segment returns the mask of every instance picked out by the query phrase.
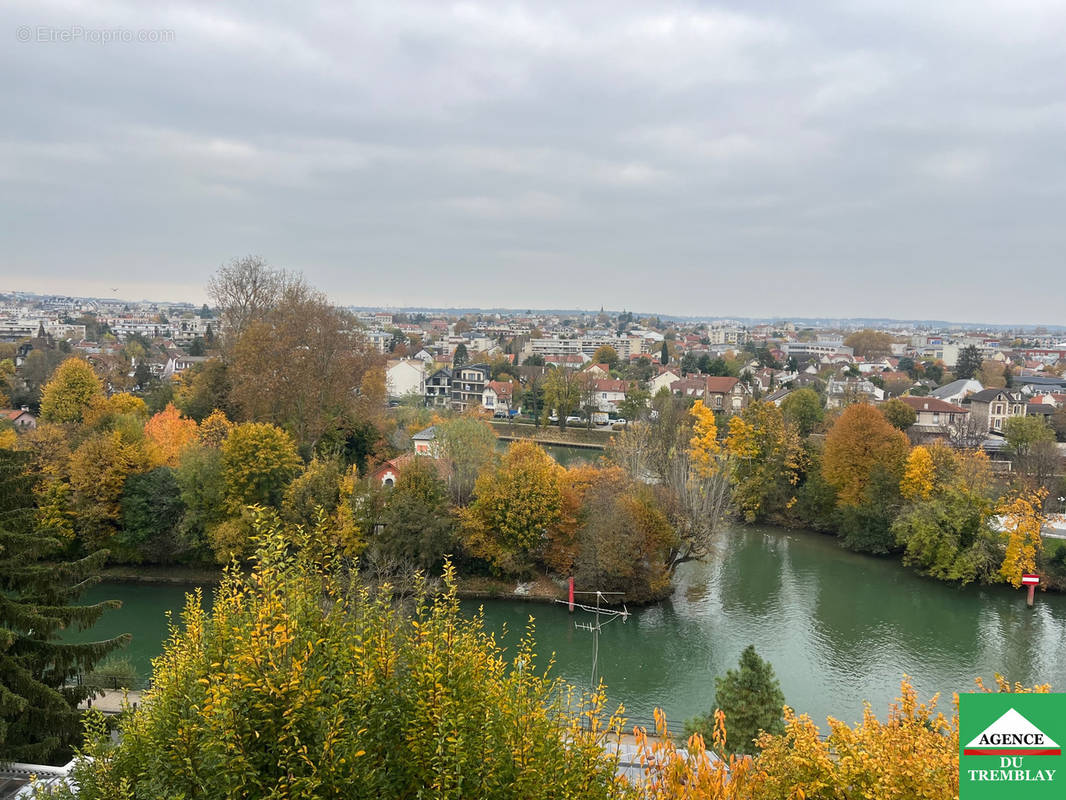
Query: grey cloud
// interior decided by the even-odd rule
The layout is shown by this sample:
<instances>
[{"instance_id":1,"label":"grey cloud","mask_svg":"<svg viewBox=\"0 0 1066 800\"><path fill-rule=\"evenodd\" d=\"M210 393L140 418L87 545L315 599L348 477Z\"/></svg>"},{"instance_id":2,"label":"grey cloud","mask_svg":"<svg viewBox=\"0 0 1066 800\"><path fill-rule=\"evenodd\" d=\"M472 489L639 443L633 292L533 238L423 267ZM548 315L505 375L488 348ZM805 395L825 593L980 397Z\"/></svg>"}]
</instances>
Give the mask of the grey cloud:
<instances>
[{"instance_id":1,"label":"grey cloud","mask_svg":"<svg viewBox=\"0 0 1066 800\"><path fill-rule=\"evenodd\" d=\"M6 119L0 163L4 288L122 286L201 297L207 277L219 262L250 251L300 270L342 303L620 307L709 315L884 315L1061 322L1066 291L1062 275L1066 50L1066 3L1029 0L928 3L851 0L847 3L443 2L295 3L279 10L259 3L9 3L8 40L0 51ZM172 29L170 43L17 42L14 33L20 25ZM1039 290L1007 303L1011 275Z\"/></svg>"}]
</instances>

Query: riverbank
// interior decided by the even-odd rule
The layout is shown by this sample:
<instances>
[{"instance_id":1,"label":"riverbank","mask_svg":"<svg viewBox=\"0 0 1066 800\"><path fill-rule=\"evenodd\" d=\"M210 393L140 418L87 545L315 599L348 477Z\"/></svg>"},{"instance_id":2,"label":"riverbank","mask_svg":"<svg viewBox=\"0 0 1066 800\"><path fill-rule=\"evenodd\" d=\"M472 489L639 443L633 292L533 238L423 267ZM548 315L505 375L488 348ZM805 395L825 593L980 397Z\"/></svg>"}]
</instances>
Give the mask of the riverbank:
<instances>
[{"instance_id":1,"label":"riverbank","mask_svg":"<svg viewBox=\"0 0 1066 800\"><path fill-rule=\"evenodd\" d=\"M603 450L611 440L614 431L595 428L571 427L561 430L555 426L535 426L531 424L495 420L490 422L498 438L510 441L522 439L529 439L541 444L558 445L599 450Z\"/></svg>"}]
</instances>

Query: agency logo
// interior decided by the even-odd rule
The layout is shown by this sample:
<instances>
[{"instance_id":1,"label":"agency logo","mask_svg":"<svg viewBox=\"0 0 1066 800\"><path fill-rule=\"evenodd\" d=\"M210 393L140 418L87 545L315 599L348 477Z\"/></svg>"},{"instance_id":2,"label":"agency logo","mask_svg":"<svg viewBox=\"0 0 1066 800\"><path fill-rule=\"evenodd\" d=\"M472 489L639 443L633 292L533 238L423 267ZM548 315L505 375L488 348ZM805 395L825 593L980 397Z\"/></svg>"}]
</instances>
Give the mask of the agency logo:
<instances>
[{"instance_id":1,"label":"agency logo","mask_svg":"<svg viewBox=\"0 0 1066 800\"><path fill-rule=\"evenodd\" d=\"M1003 694L960 694L960 800L981 800L989 798L1011 798L1025 796L1027 800L1066 797L1066 764L1059 741L1066 738L1066 694Z\"/></svg>"}]
</instances>

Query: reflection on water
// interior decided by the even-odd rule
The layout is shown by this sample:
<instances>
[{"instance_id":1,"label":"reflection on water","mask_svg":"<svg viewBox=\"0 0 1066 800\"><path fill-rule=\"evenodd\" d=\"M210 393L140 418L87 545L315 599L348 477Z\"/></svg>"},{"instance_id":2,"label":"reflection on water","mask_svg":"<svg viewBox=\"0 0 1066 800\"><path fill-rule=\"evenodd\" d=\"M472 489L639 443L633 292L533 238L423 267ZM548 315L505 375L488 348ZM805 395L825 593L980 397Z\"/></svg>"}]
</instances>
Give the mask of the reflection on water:
<instances>
[{"instance_id":1,"label":"reflection on water","mask_svg":"<svg viewBox=\"0 0 1066 800\"><path fill-rule=\"evenodd\" d=\"M1058 690L1066 689L1066 596L1039 594L1035 611L1025 608L1023 592L1004 588L958 587L918 577L890 559L876 559L842 551L831 537L770 529L748 528L725 533L708 563L683 565L673 600L634 612L627 623L612 622L601 633L599 667L612 700L623 703L632 717L650 720L652 708L660 705L676 723L706 710L714 698L714 677L735 666L743 649L750 643L773 664L789 704L821 721L827 714L852 722L860 720L865 698L881 716L896 695L901 676L908 673L923 697L941 691L945 710L950 710L950 693L971 690L975 676L990 679L997 671L1023 683L1050 682ZM507 626L506 644L515 642L532 614L542 663L555 653L555 673L581 685L588 683L591 661L591 633L574 628L574 622L590 621L578 613L571 617L563 607L510 601L485 601L486 624L495 631ZM157 654L166 631L165 610L181 607L181 588L111 584L94 588L89 600L117 597L125 602L123 610L106 614L91 636L99 639L125 631L135 633L130 655L147 674L147 659ZM480 604L469 602L463 607L472 612Z\"/></svg>"}]
</instances>

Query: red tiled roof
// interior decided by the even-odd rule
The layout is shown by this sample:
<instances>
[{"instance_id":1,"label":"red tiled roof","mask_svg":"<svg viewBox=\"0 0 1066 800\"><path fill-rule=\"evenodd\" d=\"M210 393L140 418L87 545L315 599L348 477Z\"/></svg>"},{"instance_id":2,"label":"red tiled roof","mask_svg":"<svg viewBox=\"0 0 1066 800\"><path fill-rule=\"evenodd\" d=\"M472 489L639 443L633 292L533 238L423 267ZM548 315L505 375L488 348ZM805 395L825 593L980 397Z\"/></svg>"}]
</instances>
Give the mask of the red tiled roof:
<instances>
[{"instance_id":1,"label":"red tiled roof","mask_svg":"<svg viewBox=\"0 0 1066 800\"><path fill-rule=\"evenodd\" d=\"M602 392L626 392L626 382L620 379L607 379L600 379L595 381L596 390Z\"/></svg>"},{"instance_id":2,"label":"red tiled roof","mask_svg":"<svg viewBox=\"0 0 1066 800\"><path fill-rule=\"evenodd\" d=\"M499 397L511 397L513 393L513 386L510 382L492 381L486 382L486 389L490 388L494 390Z\"/></svg>"},{"instance_id":3,"label":"red tiled roof","mask_svg":"<svg viewBox=\"0 0 1066 800\"><path fill-rule=\"evenodd\" d=\"M709 393L721 393L723 394L731 392L739 381L734 377L725 377L711 376L706 378L706 391Z\"/></svg>"}]
</instances>

